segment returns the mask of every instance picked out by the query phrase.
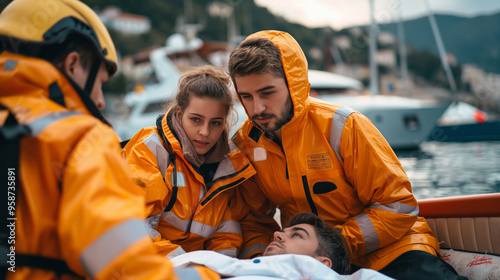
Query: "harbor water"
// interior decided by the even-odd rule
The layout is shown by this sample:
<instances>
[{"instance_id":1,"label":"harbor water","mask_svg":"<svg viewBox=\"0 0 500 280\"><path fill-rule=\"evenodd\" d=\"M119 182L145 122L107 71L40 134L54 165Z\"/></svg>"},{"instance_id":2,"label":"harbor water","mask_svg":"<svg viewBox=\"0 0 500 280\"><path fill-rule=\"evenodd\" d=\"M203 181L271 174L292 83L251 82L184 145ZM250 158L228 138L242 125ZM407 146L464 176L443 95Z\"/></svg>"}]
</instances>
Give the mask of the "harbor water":
<instances>
[{"instance_id":1,"label":"harbor water","mask_svg":"<svg viewBox=\"0 0 500 280\"><path fill-rule=\"evenodd\" d=\"M417 199L433 198L477 194L493 193L500 192L500 142L481 142L459 143L435 142L425 142L420 145L420 150L406 151L395 151L409 177L412 184L413 192Z\"/></svg>"}]
</instances>

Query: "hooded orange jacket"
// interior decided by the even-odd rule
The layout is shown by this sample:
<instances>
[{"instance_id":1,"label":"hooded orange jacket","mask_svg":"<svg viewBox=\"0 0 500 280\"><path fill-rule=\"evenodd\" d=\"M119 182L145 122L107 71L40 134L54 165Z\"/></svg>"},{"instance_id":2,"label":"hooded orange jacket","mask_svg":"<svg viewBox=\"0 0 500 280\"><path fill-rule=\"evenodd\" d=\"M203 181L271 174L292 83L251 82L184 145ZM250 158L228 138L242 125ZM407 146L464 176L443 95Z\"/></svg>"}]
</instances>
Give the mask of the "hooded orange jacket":
<instances>
[{"instance_id":1,"label":"hooded orange jacket","mask_svg":"<svg viewBox=\"0 0 500 280\"><path fill-rule=\"evenodd\" d=\"M184 158L182 147L170 128L169 115L165 114L161 119L161 131L154 127L145 128L138 132L125 146L123 153L129 164L132 180L145 191L149 232L160 252L164 255L170 257L196 250L210 250L217 251L232 257L236 257L242 243L242 239L240 225L229 205L235 189L238 185L256 173L248 158L230 141L230 151L219 164L208 192L203 176Z\"/></svg>"},{"instance_id":2,"label":"hooded orange jacket","mask_svg":"<svg viewBox=\"0 0 500 280\"><path fill-rule=\"evenodd\" d=\"M29 128L31 134L20 139L19 167L14 172L18 180L15 210L15 243L11 244L18 260L21 254L63 260L76 274L94 279L177 279L190 271L180 271L176 277L171 263L157 253L146 231L144 220L145 214L143 198L128 178L126 163L121 158L118 138L112 129L91 115L79 96L77 90L59 70L46 61L14 54L4 51L0 56L0 103L5 109L0 112L0 126L5 125L9 111L19 123ZM58 279L54 271L16 265L14 273L7 271L7 279ZM217 275L210 271L203 269L196 272L206 279L219 279ZM50 97L58 96L57 100L65 106L53 101ZM73 279L73 276L64 276L64 279Z\"/></svg>"},{"instance_id":3,"label":"hooded orange jacket","mask_svg":"<svg viewBox=\"0 0 500 280\"><path fill-rule=\"evenodd\" d=\"M328 103L309 97L308 67L306 59L299 45L288 33L276 31L263 31L249 36L269 38L279 49L293 105L293 118L281 128L282 144L276 143L247 119L237 132L236 142L242 151L248 156L258 173L252 180L244 183L238 190L252 212L241 223L244 236L244 244L240 257L251 257L263 251L270 241L275 225L270 218L274 212L268 210L276 206L281 210L281 223L285 225L293 215L303 212L314 212L332 226L340 227L350 250L353 265L379 270L407 250L422 250L437 255L439 246L424 218L418 216L418 204L411 191L410 182L398 159L382 135L366 117L346 106Z\"/></svg>"}]
</instances>

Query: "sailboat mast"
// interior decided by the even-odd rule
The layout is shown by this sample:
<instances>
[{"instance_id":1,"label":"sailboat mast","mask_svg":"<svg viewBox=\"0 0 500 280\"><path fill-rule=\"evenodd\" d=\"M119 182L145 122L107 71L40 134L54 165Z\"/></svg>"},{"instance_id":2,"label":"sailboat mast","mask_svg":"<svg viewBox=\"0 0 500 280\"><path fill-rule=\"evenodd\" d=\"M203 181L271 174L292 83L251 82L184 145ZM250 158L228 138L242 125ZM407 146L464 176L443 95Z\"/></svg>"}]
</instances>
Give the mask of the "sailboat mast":
<instances>
[{"instance_id":1,"label":"sailboat mast","mask_svg":"<svg viewBox=\"0 0 500 280\"><path fill-rule=\"evenodd\" d=\"M448 60L446 58L446 54L445 50L438 27L433 14L431 11L428 1L424 0L428 14L433 33L437 44L440 57L452 92L454 97L457 98L457 89L455 81L453 76L451 70Z\"/></svg>"},{"instance_id":2,"label":"sailboat mast","mask_svg":"<svg viewBox=\"0 0 500 280\"><path fill-rule=\"evenodd\" d=\"M403 93L405 96L409 96L408 81L408 72L407 59L404 33L403 22L402 1L399 1L398 14L397 26L398 30L399 43L400 65L401 76L403 87Z\"/></svg>"},{"instance_id":3,"label":"sailboat mast","mask_svg":"<svg viewBox=\"0 0 500 280\"><path fill-rule=\"evenodd\" d=\"M378 31L375 21L374 14L374 0L370 0L370 8L371 26L369 30L369 47L370 69L370 88L371 94L376 95L378 94L378 72L376 60L375 58L376 54L377 42L376 42Z\"/></svg>"}]
</instances>

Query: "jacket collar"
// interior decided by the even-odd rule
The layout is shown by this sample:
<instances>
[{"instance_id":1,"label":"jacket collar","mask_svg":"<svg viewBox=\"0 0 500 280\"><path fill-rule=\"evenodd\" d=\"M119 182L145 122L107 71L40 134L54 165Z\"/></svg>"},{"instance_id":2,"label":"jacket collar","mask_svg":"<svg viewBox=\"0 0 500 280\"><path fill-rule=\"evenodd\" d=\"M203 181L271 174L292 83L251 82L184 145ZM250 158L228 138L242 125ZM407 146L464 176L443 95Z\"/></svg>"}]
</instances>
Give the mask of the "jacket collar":
<instances>
[{"instance_id":1,"label":"jacket collar","mask_svg":"<svg viewBox=\"0 0 500 280\"><path fill-rule=\"evenodd\" d=\"M0 72L0 82L1 86L0 91L0 96L11 96L31 98L38 98L43 97L50 101L52 91L50 89L56 88L61 94L60 102L55 101L51 108L32 108L39 113L62 110L70 110L93 116L99 119L104 123L110 125L97 108L88 95L72 81L61 71L48 61L37 58L25 56L4 51L0 56L0 66L4 70ZM7 64L7 69L4 68Z\"/></svg>"}]
</instances>

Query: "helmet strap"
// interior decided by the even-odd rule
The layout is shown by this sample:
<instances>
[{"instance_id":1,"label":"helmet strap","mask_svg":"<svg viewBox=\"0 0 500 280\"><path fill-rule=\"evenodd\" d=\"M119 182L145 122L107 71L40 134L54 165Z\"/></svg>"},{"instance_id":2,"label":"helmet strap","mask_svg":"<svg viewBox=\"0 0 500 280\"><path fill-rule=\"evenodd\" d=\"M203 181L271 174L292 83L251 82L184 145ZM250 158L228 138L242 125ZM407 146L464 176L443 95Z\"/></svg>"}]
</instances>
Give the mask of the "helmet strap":
<instances>
[{"instance_id":1,"label":"helmet strap","mask_svg":"<svg viewBox=\"0 0 500 280\"><path fill-rule=\"evenodd\" d=\"M81 100L84 104L85 106L92 115L98 119L103 123L111 127L111 125L108 121L99 110L95 104L90 97L90 91L84 90L71 78L69 77L65 71L60 71L67 79L71 84L72 86L79 96ZM95 75L94 73L94 78L91 80L95 80ZM97 63L98 66L101 63ZM91 68L95 68L94 66ZM87 83L88 85L88 80Z\"/></svg>"},{"instance_id":2,"label":"helmet strap","mask_svg":"<svg viewBox=\"0 0 500 280\"><path fill-rule=\"evenodd\" d=\"M94 85L95 81L101 62L99 59L95 59L90 70L88 78L84 88L84 91L90 96L91 93Z\"/></svg>"}]
</instances>

